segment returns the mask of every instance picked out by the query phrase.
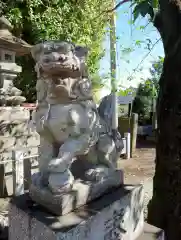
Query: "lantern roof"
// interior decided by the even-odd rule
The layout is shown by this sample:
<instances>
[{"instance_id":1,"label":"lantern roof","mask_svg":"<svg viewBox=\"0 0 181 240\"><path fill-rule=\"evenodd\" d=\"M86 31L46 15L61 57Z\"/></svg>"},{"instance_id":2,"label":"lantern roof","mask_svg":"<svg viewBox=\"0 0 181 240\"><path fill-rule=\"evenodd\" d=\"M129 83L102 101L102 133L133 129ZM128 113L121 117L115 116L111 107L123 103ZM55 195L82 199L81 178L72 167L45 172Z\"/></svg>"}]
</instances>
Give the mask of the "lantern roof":
<instances>
[{"instance_id":1,"label":"lantern roof","mask_svg":"<svg viewBox=\"0 0 181 240\"><path fill-rule=\"evenodd\" d=\"M1 16L0 19L0 48L1 48L16 52L17 55L23 55L28 54L30 53L31 45L30 45L23 40L13 35L11 32L13 29L13 27L9 21L3 16Z\"/></svg>"}]
</instances>

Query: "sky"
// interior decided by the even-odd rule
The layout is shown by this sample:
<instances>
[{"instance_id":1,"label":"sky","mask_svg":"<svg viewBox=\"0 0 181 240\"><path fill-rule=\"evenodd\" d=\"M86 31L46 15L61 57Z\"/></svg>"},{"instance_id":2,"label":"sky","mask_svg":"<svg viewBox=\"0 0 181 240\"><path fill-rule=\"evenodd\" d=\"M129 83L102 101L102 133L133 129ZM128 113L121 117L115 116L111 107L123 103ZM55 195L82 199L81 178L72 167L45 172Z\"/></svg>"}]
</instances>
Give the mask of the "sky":
<instances>
[{"instance_id":1,"label":"sky","mask_svg":"<svg viewBox=\"0 0 181 240\"><path fill-rule=\"evenodd\" d=\"M117 10L116 19L116 30L117 42L116 46L117 52L117 65L116 78L118 83L126 87L132 86L136 87L141 80L141 79L149 77L149 70L152 62L158 59L158 56L164 56L164 53L162 44L159 34L154 26L150 22L148 25L148 19L140 17L140 18L136 20L135 24L130 24L131 18L131 10L128 3L123 5ZM110 46L109 37L109 32L105 38L103 43L103 47L105 50L105 55L101 61L100 74L106 74L110 72L110 51L109 44ZM129 48L133 50L129 53L125 53L121 50ZM148 43L151 49L154 43L156 45L151 52L148 48ZM142 43L139 46L134 43L139 41ZM128 77L132 76L133 80L129 81ZM142 26L146 26L146 28L141 30L140 27ZM138 69L135 72L134 69ZM147 53L149 55L146 57Z\"/></svg>"}]
</instances>

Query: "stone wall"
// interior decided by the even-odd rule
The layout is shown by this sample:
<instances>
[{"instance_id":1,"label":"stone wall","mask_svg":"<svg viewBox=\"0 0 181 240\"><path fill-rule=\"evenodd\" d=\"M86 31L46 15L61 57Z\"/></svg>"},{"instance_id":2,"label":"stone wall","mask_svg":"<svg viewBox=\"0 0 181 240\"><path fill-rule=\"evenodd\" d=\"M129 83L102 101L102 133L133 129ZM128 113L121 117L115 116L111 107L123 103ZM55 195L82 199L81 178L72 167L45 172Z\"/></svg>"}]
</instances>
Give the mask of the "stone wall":
<instances>
[{"instance_id":1,"label":"stone wall","mask_svg":"<svg viewBox=\"0 0 181 240\"><path fill-rule=\"evenodd\" d=\"M0 107L0 161L2 162L2 166L4 166L4 171L6 187L8 192L8 196L12 194L12 167L13 151L23 151L25 156L38 154L39 139L39 135L35 131L31 131L28 126L28 122L30 118L30 111L22 107ZM37 161L34 161L32 165L37 167Z\"/></svg>"}]
</instances>

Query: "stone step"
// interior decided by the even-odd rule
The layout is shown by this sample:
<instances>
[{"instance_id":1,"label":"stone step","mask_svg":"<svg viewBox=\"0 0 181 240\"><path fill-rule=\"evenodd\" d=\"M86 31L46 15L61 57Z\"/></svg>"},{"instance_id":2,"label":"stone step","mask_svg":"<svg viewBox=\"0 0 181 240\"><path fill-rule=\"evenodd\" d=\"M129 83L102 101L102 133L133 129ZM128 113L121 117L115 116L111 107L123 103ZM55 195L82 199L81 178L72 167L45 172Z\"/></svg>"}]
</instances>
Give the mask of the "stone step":
<instances>
[{"instance_id":1,"label":"stone step","mask_svg":"<svg viewBox=\"0 0 181 240\"><path fill-rule=\"evenodd\" d=\"M164 237L164 231L161 229L147 223L144 224L144 229L142 233L136 240L162 240L166 239Z\"/></svg>"}]
</instances>

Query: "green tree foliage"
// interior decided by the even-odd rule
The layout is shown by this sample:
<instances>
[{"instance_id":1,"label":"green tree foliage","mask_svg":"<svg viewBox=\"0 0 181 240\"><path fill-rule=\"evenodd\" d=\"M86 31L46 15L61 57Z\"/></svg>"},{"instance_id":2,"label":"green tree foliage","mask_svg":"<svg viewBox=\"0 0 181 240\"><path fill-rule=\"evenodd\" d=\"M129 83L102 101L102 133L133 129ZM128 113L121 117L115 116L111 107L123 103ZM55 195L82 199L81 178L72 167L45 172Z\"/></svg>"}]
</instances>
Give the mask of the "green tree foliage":
<instances>
[{"instance_id":1,"label":"green tree foliage","mask_svg":"<svg viewBox=\"0 0 181 240\"><path fill-rule=\"evenodd\" d=\"M161 76L163 67L163 64L164 58L160 56L158 57L160 58L152 63L152 68L151 66L150 71L151 77L149 79L152 84L156 89L156 95L158 95L159 87L159 80Z\"/></svg>"},{"instance_id":2,"label":"green tree foliage","mask_svg":"<svg viewBox=\"0 0 181 240\"><path fill-rule=\"evenodd\" d=\"M118 96L126 96L130 95L134 97L135 97L136 93L136 89L132 87L131 87L124 89L120 88L120 89L117 93Z\"/></svg>"},{"instance_id":3,"label":"green tree foliage","mask_svg":"<svg viewBox=\"0 0 181 240\"><path fill-rule=\"evenodd\" d=\"M159 80L162 72L163 62L163 58L161 57L160 56L158 60L153 62L151 67L150 70L151 77L144 82L139 84L136 95L133 105L133 112L140 114L139 115L139 120L140 124L144 124L150 117L150 112L152 112L152 109L153 99L157 98L159 89Z\"/></svg>"},{"instance_id":4,"label":"green tree foliage","mask_svg":"<svg viewBox=\"0 0 181 240\"><path fill-rule=\"evenodd\" d=\"M110 78L109 74L104 74L100 75L97 71L97 73L91 75L92 88L95 89L100 89L104 87L104 88L108 88L108 89L110 88L109 83L109 81L108 81Z\"/></svg>"},{"instance_id":5,"label":"green tree foliage","mask_svg":"<svg viewBox=\"0 0 181 240\"><path fill-rule=\"evenodd\" d=\"M105 28L109 15L107 14L102 14L102 12L110 8L110 0L50 0L30 0L26 1L20 0L7 0L3 1L6 6L1 8L3 13L10 21L14 26L14 34L19 36L30 44L32 45L45 40L52 40L56 39L65 40L69 40L75 43L88 46L91 50L88 59L88 64L90 73L93 74L97 73L99 66L99 61L104 53L102 49L102 42L105 32ZM19 77L16 82L17 87L23 90L24 94L30 102L35 100L35 83L36 79L33 67L34 65L33 60L29 57L21 57L18 61L23 68L23 72Z\"/></svg>"},{"instance_id":6,"label":"green tree foliage","mask_svg":"<svg viewBox=\"0 0 181 240\"><path fill-rule=\"evenodd\" d=\"M133 112L138 113L139 117L139 122L140 124L144 124L145 122L149 120L150 116L150 112L152 111L152 100L154 95L153 94L153 90L149 80L148 80L144 83L140 83L138 87L137 92L135 99L133 103Z\"/></svg>"}]
</instances>

